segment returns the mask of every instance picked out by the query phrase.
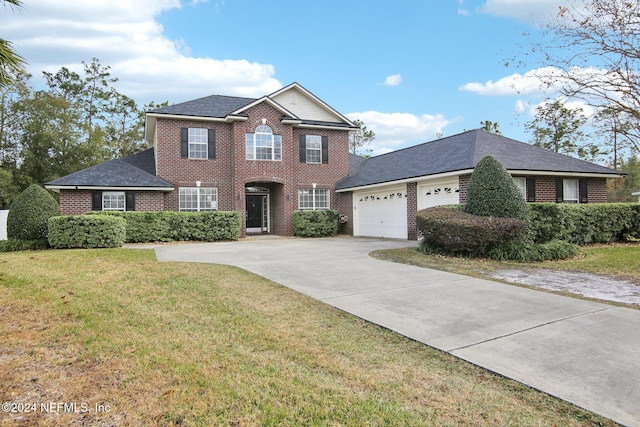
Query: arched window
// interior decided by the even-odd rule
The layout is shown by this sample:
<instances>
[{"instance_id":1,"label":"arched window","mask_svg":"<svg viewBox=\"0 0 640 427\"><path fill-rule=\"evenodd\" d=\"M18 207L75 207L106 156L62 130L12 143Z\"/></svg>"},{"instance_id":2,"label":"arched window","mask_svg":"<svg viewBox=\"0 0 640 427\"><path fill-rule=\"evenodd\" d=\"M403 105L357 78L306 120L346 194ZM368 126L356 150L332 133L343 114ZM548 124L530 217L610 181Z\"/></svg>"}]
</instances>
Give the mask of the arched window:
<instances>
[{"instance_id":1,"label":"arched window","mask_svg":"<svg viewBox=\"0 0 640 427\"><path fill-rule=\"evenodd\" d=\"M274 135L272 129L266 125L260 125L256 128L255 133L250 133L246 134L246 160L282 160L282 139L281 135Z\"/></svg>"}]
</instances>

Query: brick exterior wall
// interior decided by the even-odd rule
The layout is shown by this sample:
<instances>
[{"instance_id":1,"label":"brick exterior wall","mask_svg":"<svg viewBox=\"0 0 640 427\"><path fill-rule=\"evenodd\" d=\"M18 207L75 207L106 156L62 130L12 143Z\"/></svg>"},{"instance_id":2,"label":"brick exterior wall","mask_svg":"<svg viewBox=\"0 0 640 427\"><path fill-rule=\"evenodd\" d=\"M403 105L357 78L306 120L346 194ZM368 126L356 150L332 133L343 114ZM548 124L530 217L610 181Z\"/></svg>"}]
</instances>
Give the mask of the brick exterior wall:
<instances>
[{"instance_id":1,"label":"brick exterior wall","mask_svg":"<svg viewBox=\"0 0 640 427\"><path fill-rule=\"evenodd\" d=\"M575 179L575 177L535 176L535 186L536 202L556 203L556 179L566 178L569 179ZM587 178L588 203L607 203L607 193L606 178ZM470 174L459 176L460 203L467 203L467 192Z\"/></svg>"},{"instance_id":2,"label":"brick exterior wall","mask_svg":"<svg viewBox=\"0 0 640 427\"><path fill-rule=\"evenodd\" d=\"M164 192L138 191L140 192L135 192L135 211L160 211L164 210Z\"/></svg>"},{"instance_id":3,"label":"brick exterior wall","mask_svg":"<svg viewBox=\"0 0 640 427\"><path fill-rule=\"evenodd\" d=\"M588 196L588 203L604 203L608 202L607 191L607 186L606 179L602 178L592 178L588 180L587 186Z\"/></svg>"},{"instance_id":4,"label":"brick exterior wall","mask_svg":"<svg viewBox=\"0 0 640 427\"><path fill-rule=\"evenodd\" d=\"M59 203L62 215L78 215L92 211L92 191L86 190L60 190ZM135 192L135 211L159 211L164 210L164 193L160 192L146 191Z\"/></svg>"},{"instance_id":5,"label":"brick exterior wall","mask_svg":"<svg viewBox=\"0 0 640 427\"><path fill-rule=\"evenodd\" d=\"M340 224L340 232L344 234L353 235L353 192L348 192L344 193L337 193L337 203L336 208L340 214L343 214L347 216L348 220L345 224Z\"/></svg>"},{"instance_id":6,"label":"brick exterior wall","mask_svg":"<svg viewBox=\"0 0 640 427\"><path fill-rule=\"evenodd\" d=\"M196 187L196 181L201 181L201 187L216 187L218 191L218 209L240 211L246 222L246 187L255 186L269 189L270 225L272 234L293 235L292 213L298 209L298 189L311 189L314 182L317 189L330 189L330 208L342 211L345 207L344 196L339 199L335 191L335 183L349 174L348 130L309 129L298 128L280 123L284 115L267 103L261 103L246 111L248 120L229 123L165 119L157 119L157 143L156 148L157 176L173 184L177 190L164 195L164 209L179 210L179 187ZM282 160L277 161L263 160L246 160L246 150L245 137L247 133L255 133L256 128L264 123L269 126L274 134L282 136ZM216 159L181 159L180 128L204 128L216 130ZM299 136L308 135L328 136L328 164L310 164L299 162Z\"/></svg>"},{"instance_id":7,"label":"brick exterior wall","mask_svg":"<svg viewBox=\"0 0 640 427\"><path fill-rule=\"evenodd\" d=\"M459 204L463 204L467 202L467 193L469 181L471 174L465 174L459 176Z\"/></svg>"},{"instance_id":8,"label":"brick exterior wall","mask_svg":"<svg viewBox=\"0 0 640 427\"><path fill-rule=\"evenodd\" d=\"M59 196L59 203L62 215L78 215L83 214L92 210L92 196L90 191L80 190L75 190L71 191L67 190L61 190Z\"/></svg>"},{"instance_id":9,"label":"brick exterior wall","mask_svg":"<svg viewBox=\"0 0 640 427\"><path fill-rule=\"evenodd\" d=\"M407 183L406 187L407 195L407 235L409 240L417 240L417 222L416 218L417 208L417 185L416 181L411 183Z\"/></svg>"}]
</instances>

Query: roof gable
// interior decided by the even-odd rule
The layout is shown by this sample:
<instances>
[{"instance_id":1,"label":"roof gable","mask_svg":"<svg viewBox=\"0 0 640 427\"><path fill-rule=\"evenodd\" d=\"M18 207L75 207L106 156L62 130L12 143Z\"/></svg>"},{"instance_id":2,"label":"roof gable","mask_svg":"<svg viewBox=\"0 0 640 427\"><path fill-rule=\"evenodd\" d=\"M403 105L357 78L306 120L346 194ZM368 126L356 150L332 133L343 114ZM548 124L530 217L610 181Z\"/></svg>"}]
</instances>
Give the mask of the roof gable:
<instances>
[{"instance_id":1,"label":"roof gable","mask_svg":"<svg viewBox=\"0 0 640 427\"><path fill-rule=\"evenodd\" d=\"M336 123L340 123L351 127L355 127L351 121L299 84L295 82L267 96L293 113L293 117L309 123L317 122Z\"/></svg>"},{"instance_id":2,"label":"roof gable","mask_svg":"<svg viewBox=\"0 0 640 427\"><path fill-rule=\"evenodd\" d=\"M481 158L487 155L493 155L509 171L556 173L575 173L589 175L621 176L615 170L561 154L555 153L535 146L481 130L473 130L367 159L354 173L337 183L337 189L352 188L453 172L472 170Z\"/></svg>"}]
</instances>

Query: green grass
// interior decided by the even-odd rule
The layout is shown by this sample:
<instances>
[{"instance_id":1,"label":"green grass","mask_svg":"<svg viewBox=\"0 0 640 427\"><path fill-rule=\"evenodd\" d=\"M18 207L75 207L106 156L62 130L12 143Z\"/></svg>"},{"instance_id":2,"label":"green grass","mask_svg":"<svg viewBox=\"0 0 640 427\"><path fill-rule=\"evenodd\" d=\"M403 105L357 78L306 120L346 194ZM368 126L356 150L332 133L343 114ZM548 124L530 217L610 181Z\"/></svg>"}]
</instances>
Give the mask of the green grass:
<instances>
[{"instance_id":1,"label":"green grass","mask_svg":"<svg viewBox=\"0 0 640 427\"><path fill-rule=\"evenodd\" d=\"M260 277L236 268L216 265L156 262L152 251L119 249L25 252L0 254L0 337L0 399L4 402L54 401L109 405L109 412L65 414L0 414L0 425L12 425L18 415L29 425L187 425L191 426L372 425L615 425L610 421L344 313Z\"/></svg>"}]
</instances>

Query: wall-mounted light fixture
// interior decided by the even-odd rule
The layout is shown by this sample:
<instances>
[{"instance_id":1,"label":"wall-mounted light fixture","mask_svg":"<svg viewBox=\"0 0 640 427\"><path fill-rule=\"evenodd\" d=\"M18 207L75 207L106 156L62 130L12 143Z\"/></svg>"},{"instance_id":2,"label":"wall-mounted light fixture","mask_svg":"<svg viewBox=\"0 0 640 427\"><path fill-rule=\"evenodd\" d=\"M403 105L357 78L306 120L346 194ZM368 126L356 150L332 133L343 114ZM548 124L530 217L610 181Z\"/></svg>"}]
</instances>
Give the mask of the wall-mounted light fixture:
<instances>
[{"instance_id":1,"label":"wall-mounted light fixture","mask_svg":"<svg viewBox=\"0 0 640 427\"><path fill-rule=\"evenodd\" d=\"M238 200L242 200L242 196L241 192L238 192L237 196Z\"/></svg>"},{"instance_id":2,"label":"wall-mounted light fixture","mask_svg":"<svg viewBox=\"0 0 640 427\"><path fill-rule=\"evenodd\" d=\"M196 186L196 187L200 187L201 186L201 182L202 181L198 180L195 182Z\"/></svg>"}]
</instances>

